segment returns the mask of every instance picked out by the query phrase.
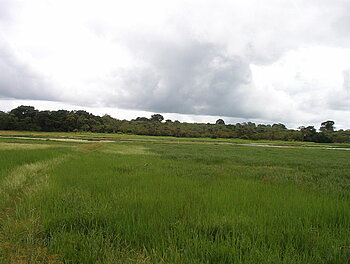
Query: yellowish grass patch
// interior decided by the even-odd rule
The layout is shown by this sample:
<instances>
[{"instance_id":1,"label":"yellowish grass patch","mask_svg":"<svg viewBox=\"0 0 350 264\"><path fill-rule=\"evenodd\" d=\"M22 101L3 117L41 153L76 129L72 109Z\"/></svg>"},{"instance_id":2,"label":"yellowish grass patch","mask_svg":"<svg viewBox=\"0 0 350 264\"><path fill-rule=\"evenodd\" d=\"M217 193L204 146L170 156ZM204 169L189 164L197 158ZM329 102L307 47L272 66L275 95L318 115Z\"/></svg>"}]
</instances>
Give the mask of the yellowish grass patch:
<instances>
[{"instance_id":1,"label":"yellowish grass patch","mask_svg":"<svg viewBox=\"0 0 350 264\"><path fill-rule=\"evenodd\" d=\"M55 147L55 145L45 144L38 144L20 143L0 143L0 150L15 150L28 149L26 150L35 149L45 149Z\"/></svg>"},{"instance_id":2,"label":"yellowish grass patch","mask_svg":"<svg viewBox=\"0 0 350 264\"><path fill-rule=\"evenodd\" d=\"M34 163L29 164L25 164L16 168L1 182L0 189L0 197L2 201L0 205L3 205L12 200L17 196L23 195L29 191L33 191L37 186L41 184L46 180L48 172L55 166L64 160L64 158L57 158L52 160L46 161L42 161Z\"/></svg>"},{"instance_id":3,"label":"yellowish grass patch","mask_svg":"<svg viewBox=\"0 0 350 264\"><path fill-rule=\"evenodd\" d=\"M130 144L126 145L114 144L110 144L103 150L101 150L105 153L115 154L134 155L155 155L155 153L150 152L146 147L137 145Z\"/></svg>"}]
</instances>

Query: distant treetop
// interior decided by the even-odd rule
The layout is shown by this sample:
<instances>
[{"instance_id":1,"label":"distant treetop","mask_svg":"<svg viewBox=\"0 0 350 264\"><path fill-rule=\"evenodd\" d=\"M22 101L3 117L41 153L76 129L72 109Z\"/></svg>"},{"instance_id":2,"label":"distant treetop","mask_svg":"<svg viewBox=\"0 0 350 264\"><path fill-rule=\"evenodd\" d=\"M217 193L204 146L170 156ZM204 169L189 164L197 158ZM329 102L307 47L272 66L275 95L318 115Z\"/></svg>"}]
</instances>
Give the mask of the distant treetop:
<instances>
[{"instance_id":1,"label":"distant treetop","mask_svg":"<svg viewBox=\"0 0 350 264\"><path fill-rule=\"evenodd\" d=\"M141 135L160 136L191 137L196 138L200 137L205 138L237 138L253 140L274 140L297 141L327 142L350 143L350 130L335 130L334 121L329 120L321 123L320 132L317 132L314 126L304 126L299 128L299 130L287 129L285 125L280 123L274 124L256 124L252 122L248 122L233 124L225 124L223 119L216 120L215 124L211 123L193 123L181 122L177 120L172 121L168 119L164 121L164 117L160 114L153 114L150 118L144 117L138 117L130 121L126 120L118 120L108 115L100 116L96 116L83 110L67 111L68 110L47 111L40 111L31 106L24 106L22 105L8 112L0 111L0 130L37 131L74 132L78 131L87 132L116 133L124 133Z\"/></svg>"},{"instance_id":2,"label":"distant treetop","mask_svg":"<svg viewBox=\"0 0 350 264\"><path fill-rule=\"evenodd\" d=\"M327 120L329 121L322 122L321 124L320 131L325 132L333 132L335 128L334 127L335 122L333 121Z\"/></svg>"},{"instance_id":3,"label":"distant treetop","mask_svg":"<svg viewBox=\"0 0 350 264\"><path fill-rule=\"evenodd\" d=\"M217 125L225 125L225 123L223 119L218 119L216 122Z\"/></svg>"}]
</instances>

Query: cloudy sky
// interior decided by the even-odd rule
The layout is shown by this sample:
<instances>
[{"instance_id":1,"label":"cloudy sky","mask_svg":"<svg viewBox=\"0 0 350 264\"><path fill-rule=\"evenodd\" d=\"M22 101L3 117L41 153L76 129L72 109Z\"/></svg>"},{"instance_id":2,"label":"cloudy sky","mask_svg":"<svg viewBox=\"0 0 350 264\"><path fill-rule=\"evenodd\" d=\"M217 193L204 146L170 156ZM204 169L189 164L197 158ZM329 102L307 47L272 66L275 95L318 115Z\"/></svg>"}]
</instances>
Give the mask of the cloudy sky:
<instances>
[{"instance_id":1,"label":"cloudy sky","mask_svg":"<svg viewBox=\"0 0 350 264\"><path fill-rule=\"evenodd\" d=\"M319 125L323 120L335 120L337 128L350 128L350 0L186 0L146 0L113 1L109 0L0 0L0 110L7 111L21 104L32 105L39 109L85 109L96 114L110 113L113 117L130 119L140 115L149 116L153 113L162 113L165 117L182 121L213 122L220 116L227 122L251 121L269 123L281 122L293 128L303 125Z\"/></svg>"}]
</instances>

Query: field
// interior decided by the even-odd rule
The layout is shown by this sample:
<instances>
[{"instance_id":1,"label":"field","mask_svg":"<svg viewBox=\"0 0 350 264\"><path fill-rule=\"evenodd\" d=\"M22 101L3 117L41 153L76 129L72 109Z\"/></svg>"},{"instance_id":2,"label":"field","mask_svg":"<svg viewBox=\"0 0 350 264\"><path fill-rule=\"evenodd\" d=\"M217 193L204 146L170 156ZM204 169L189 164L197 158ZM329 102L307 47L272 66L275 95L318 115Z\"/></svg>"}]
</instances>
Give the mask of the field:
<instances>
[{"instance_id":1,"label":"field","mask_svg":"<svg viewBox=\"0 0 350 264\"><path fill-rule=\"evenodd\" d=\"M240 140L185 139L145 137L128 135L0 132L0 263L318 263L350 263L350 153L346 145L274 142L251 142ZM67 138L81 141L58 141Z\"/></svg>"}]
</instances>

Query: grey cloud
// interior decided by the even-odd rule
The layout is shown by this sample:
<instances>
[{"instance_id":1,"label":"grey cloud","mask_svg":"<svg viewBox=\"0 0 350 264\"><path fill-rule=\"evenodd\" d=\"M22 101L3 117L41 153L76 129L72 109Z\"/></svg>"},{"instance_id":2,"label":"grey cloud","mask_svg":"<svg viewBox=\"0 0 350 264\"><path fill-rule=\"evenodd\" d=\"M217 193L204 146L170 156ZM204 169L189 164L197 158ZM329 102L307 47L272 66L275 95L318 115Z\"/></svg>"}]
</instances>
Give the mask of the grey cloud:
<instances>
[{"instance_id":1,"label":"grey cloud","mask_svg":"<svg viewBox=\"0 0 350 264\"><path fill-rule=\"evenodd\" d=\"M52 85L48 79L32 70L29 66L19 60L14 53L8 46L5 42L0 39L0 97L21 99L50 100L56 100L59 98L54 90L51 91Z\"/></svg>"},{"instance_id":2,"label":"grey cloud","mask_svg":"<svg viewBox=\"0 0 350 264\"><path fill-rule=\"evenodd\" d=\"M64 99L50 80L32 69L16 57L11 49L0 44L0 96L28 99L63 100L87 105L114 106L126 109L134 109L161 112L250 118L273 119L278 121L301 117L327 107L331 109L348 109L349 87L347 73L344 74L344 88L338 93L343 98L329 100L309 85L296 80L295 85L306 91L298 93L287 85L283 91L278 87L260 87L252 82L250 64L268 65L278 60L290 50L317 45L324 46L349 47L350 43L349 27L350 2L346 0L271 0L263 3L259 0L246 1L207 1L179 5L178 10L170 14L167 22L155 27L125 23L125 30L122 25L113 25L113 19L85 21L84 25L102 42L114 40L119 45L125 45L137 62L135 67L127 68L111 69L109 74L77 81L68 84L69 88L64 88L67 94ZM10 10L0 9L0 17L9 17ZM9 6L9 0L0 0L0 5ZM245 2L251 3L247 8ZM207 8L208 2L213 4Z\"/></svg>"},{"instance_id":3,"label":"grey cloud","mask_svg":"<svg viewBox=\"0 0 350 264\"><path fill-rule=\"evenodd\" d=\"M232 57L224 54L222 49L214 45L193 40L177 43L173 42L169 43L163 41L153 42L137 47L135 52L145 59L145 67L116 73L114 79L117 92L114 96L108 96L106 102L109 106L113 105L124 108L137 109L159 112L167 112L187 114L202 114L236 116L247 116L252 115L250 111L242 107L251 79L251 72L248 64L239 57Z\"/></svg>"},{"instance_id":4,"label":"grey cloud","mask_svg":"<svg viewBox=\"0 0 350 264\"><path fill-rule=\"evenodd\" d=\"M288 51L302 47L309 46L350 47L350 36L348 33L350 29L350 2L345 0L312 0L308 1L300 0L273 0L268 4L264 5L251 11L254 17L249 17L241 24L244 29L239 36L236 31L227 32L237 36L237 41L243 41L244 50L244 54L253 64L270 64L276 61ZM236 22L232 19L231 23Z\"/></svg>"},{"instance_id":5,"label":"grey cloud","mask_svg":"<svg viewBox=\"0 0 350 264\"><path fill-rule=\"evenodd\" d=\"M5 20L10 19L11 15L12 7L12 2L9 0L0 0L0 7L1 5L0 12L0 21L4 21Z\"/></svg>"},{"instance_id":6,"label":"grey cloud","mask_svg":"<svg viewBox=\"0 0 350 264\"><path fill-rule=\"evenodd\" d=\"M16 12L19 9L18 2L17 0L0 0L0 26L1 32L5 32L9 30L11 28L12 24L14 21Z\"/></svg>"},{"instance_id":7,"label":"grey cloud","mask_svg":"<svg viewBox=\"0 0 350 264\"><path fill-rule=\"evenodd\" d=\"M159 112L214 115L249 118L272 118L287 119L302 112L310 111L310 104L317 110L328 104L326 99L311 87L301 86L307 90L300 96L294 95L296 89L281 91L276 86L274 91L263 91L253 86L249 64L271 64L279 59L290 50L309 45L346 46L350 44L350 36L345 33L348 27L348 14L350 7L348 1L341 0L281 1L273 0L268 4L258 7L250 13L241 15L239 9L220 7L220 1L212 12L208 10L201 16L197 16L198 6L194 5L190 9L186 9L186 16L182 16L181 21L173 17L169 19L173 22L162 29L168 33L143 30L134 32L129 31L116 37L117 41L123 43L143 66L115 71L108 79L112 92L105 92L105 96L100 98L102 105L116 106L128 109L135 109ZM98 35L113 35L111 27L105 27L97 23ZM260 1L251 1L254 7ZM203 26L209 22L208 30ZM167 40L165 36L171 36L172 40ZM96 25L91 29L96 30Z\"/></svg>"},{"instance_id":8,"label":"grey cloud","mask_svg":"<svg viewBox=\"0 0 350 264\"><path fill-rule=\"evenodd\" d=\"M345 111L349 111L350 109L350 69L343 72L343 87L335 91L332 91L332 93L329 93L328 96L327 100L329 109Z\"/></svg>"}]
</instances>

